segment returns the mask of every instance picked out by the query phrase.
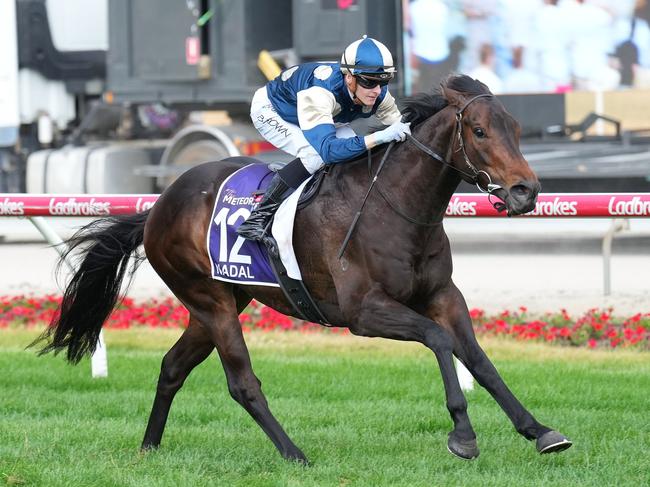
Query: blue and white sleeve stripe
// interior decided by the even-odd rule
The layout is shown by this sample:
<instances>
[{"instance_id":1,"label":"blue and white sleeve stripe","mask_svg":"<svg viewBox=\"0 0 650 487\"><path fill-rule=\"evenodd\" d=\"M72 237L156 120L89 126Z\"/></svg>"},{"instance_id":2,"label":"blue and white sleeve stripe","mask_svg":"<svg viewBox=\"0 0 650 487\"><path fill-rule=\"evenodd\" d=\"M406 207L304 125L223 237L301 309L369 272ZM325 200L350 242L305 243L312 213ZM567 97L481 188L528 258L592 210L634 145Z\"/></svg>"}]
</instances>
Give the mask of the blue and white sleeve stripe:
<instances>
[{"instance_id":1,"label":"blue and white sleeve stripe","mask_svg":"<svg viewBox=\"0 0 650 487\"><path fill-rule=\"evenodd\" d=\"M347 138L337 138L334 124L320 124L308 130L303 130L306 139L317 151L326 164L332 164L346 161L359 155L366 151L366 145L363 137L358 136Z\"/></svg>"},{"instance_id":2,"label":"blue and white sleeve stripe","mask_svg":"<svg viewBox=\"0 0 650 487\"><path fill-rule=\"evenodd\" d=\"M337 108L337 103L332 93L324 88L315 86L297 93L297 112L299 125L308 141L316 150L326 164L330 164L344 161L359 155L366 150L364 138L357 136L345 139L337 138L333 117L333 113Z\"/></svg>"}]
</instances>

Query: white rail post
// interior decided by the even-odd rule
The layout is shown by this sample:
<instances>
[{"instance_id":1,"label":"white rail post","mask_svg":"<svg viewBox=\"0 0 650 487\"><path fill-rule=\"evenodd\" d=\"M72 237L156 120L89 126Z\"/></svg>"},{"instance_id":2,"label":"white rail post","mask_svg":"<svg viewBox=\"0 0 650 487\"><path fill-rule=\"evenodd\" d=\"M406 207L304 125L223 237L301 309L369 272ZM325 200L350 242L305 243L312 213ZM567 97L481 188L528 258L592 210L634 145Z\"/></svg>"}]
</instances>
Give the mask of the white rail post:
<instances>
[{"instance_id":1,"label":"white rail post","mask_svg":"<svg viewBox=\"0 0 650 487\"><path fill-rule=\"evenodd\" d=\"M107 377L108 373L107 352L102 331L100 331L96 349L91 358L91 373L93 378ZM28 217L32 223L39 231L46 241L51 244L62 257L65 252L65 243L61 238L50 226L43 217L37 216ZM68 260L64 259L65 262L71 270L75 270Z\"/></svg>"},{"instance_id":2,"label":"white rail post","mask_svg":"<svg viewBox=\"0 0 650 487\"><path fill-rule=\"evenodd\" d=\"M602 244L603 264L603 292L604 296L609 296L611 293L611 254L612 242L616 234L630 228L629 224L629 220L617 219L613 219L609 230L608 230L603 238Z\"/></svg>"},{"instance_id":3,"label":"white rail post","mask_svg":"<svg viewBox=\"0 0 650 487\"><path fill-rule=\"evenodd\" d=\"M472 375L463 363L462 363L456 358L454 358L456 369L457 374L461 389L464 391L470 391L474 389L474 380Z\"/></svg>"}]
</instances>

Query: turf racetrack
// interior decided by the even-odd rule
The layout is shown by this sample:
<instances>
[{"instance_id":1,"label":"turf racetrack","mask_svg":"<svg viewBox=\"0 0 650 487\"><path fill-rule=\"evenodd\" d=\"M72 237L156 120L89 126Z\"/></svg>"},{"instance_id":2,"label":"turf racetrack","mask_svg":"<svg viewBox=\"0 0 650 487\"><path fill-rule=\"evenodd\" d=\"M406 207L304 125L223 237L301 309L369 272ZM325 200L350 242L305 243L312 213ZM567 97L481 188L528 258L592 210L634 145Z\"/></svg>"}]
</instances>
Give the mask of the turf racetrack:
<instances>
[{"instance_id":1,"label":"turf racetrack","mask_svg":"<svg viewBox=\"0 0 650 487\"><path fill-rule=\"evenodd\" d=\"M109 379L91 379L88 360L73 368L60 357L36 357L33 351L22 350L37 332L11 329L0 331L0 484L58 486L182 486L225 485L425 486L648 485L650 476L650 354L627 351L594 351L497 341L482 342L512 390L540 421L563 432L575 443L572 448L560 454L538 455L533 444L520 437L491 397L481 389L468 393L469 411L482 455L473 462L459 460L446 451L446 440L451 424L434 355L418 345L329 334L251 333L247 335L253 362L273 412L313 465L306 467L284 461L257 425L228 394L223 371L214 354L194 371L175 400L160 450L142 455L138 451L152 402L162 355L179 334L179 330L134 330L108 332Z\"/></svg>"}]
</instances>

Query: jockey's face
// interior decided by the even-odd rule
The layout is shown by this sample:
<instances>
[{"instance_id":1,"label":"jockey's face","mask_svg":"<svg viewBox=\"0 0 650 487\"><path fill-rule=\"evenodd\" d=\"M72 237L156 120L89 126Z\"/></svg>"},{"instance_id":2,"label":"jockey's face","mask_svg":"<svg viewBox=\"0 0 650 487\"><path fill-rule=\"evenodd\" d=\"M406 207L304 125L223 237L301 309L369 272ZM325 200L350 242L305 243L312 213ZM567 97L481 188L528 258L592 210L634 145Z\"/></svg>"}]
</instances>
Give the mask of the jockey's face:
<instances>
[{"instance_id":1,"label":"jockey's face","mask_svg":"<svg viewBox=\"0 0 650 487\"><path fill-rule=\"evenodd\" d=\"M373 106L377 99L381 91L381 86L378 85L370 89L362 87L357 81L355 77L349 74L345 74L346 83L351 93L356 95L355 103L367 106Z\"/></svg>"}]
</instances>

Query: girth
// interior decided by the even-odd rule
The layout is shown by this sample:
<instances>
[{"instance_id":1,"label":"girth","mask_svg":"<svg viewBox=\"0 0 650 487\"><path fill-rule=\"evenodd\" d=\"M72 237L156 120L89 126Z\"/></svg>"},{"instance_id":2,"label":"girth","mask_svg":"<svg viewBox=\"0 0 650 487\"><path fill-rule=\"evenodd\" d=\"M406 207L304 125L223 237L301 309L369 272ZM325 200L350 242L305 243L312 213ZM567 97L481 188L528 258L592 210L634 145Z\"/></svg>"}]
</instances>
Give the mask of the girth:
<instances>
[{"instance_id":1,"label":"girth","mask_svg":"<svg viewBox=\"0 0 650 487\"><path fill-rule=\"evenodd\" d=\"M331 326L318 307L302 280L296 280L289 277L277 251L277 244L271 234L267 235L264 240L268 253L268 257L281 289L285 296L299 316L304 320L330 327Z\"/></svg>"}]
</instances>

